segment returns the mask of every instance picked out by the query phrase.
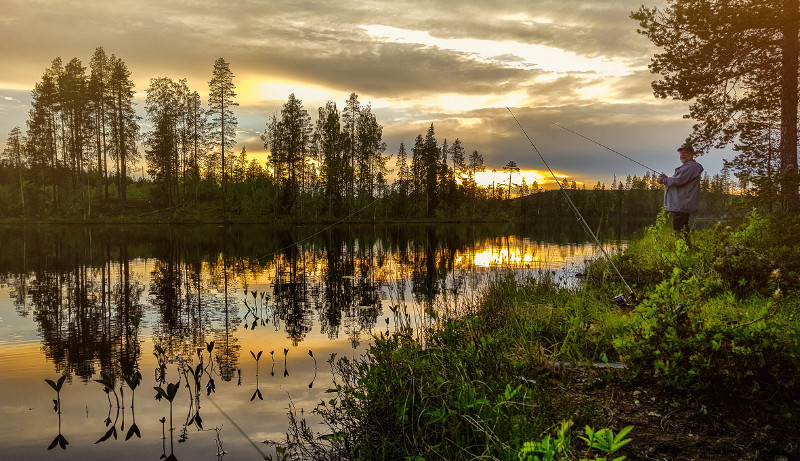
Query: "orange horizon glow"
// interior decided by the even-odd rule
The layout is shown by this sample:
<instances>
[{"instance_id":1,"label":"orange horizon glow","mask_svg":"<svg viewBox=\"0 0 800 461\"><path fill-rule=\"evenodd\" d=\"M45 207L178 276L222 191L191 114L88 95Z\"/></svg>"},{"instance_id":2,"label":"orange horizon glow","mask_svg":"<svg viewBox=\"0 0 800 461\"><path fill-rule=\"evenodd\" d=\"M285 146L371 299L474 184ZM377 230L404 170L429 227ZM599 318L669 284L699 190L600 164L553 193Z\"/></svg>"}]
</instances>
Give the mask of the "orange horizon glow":
<instances>
[{"instance_id":1,"label":"orange horizon glow","mask_svg":"<svg viewBox=\"0 0 800 461\"><path fill-rule=\"evenodd\" d=\"M511 182L514 189L512 196L524 179L526 184L532 191L534 183L541 189L545 190L558 189L554 179L549 173L534 169L522 169L511 174ZM501 187L506 191L509 183L509 173L500 167L494 168L486 167L485 171L476 173L475 177L475 181L478 186L483 188L490 189L496 187ZM264 167L269 170L268 159L270 155L270 151L253 151L247 150L248 159L254 159ZM575 181L579 187L587 183L585 180L581 180L563 172L554 172L555 177L560 181L566 179L570 182ZM397 179L390 175L389 180Z\"/></svg>"}]
</instances>

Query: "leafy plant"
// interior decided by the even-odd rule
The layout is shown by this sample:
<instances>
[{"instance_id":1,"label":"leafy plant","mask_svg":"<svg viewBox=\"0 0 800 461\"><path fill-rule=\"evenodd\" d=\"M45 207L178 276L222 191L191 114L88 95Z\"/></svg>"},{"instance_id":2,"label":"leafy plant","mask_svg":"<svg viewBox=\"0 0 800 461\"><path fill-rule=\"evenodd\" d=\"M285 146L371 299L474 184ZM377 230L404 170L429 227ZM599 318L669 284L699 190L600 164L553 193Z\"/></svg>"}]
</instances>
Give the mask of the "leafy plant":
<instances>
[{"instance_id":1,"label":"leafy plant","mask_svg":"<svg viewBox=\"0 0 800 461\"><path fill-rule=\"evenodd\" d=\"M67 376L63 375L57 380L57 382L49 379L45 379L45 380L49 386L50 385L57 393L57 395L60 395L60 392L63 385Z\"/></svg>"},{"instance_id":2,"label":"leafy plant","mask_svg":"<svg viewBox=\"0 0 800 461\"><path fill-rule=\"evenodd\" d=\"M120 409L120 400L116 391L117 377L113 372L107 373L101 371L101 379L95 379L94 381L104 385L103 390L107 396L109 404L109 411L105 423L109 428L102 437L94 443L97 444L105 441L112 437L116 440L117 438L117 432L116 425L119 417ZM116 404L116 414L112 425L111 413L112 405L110 399L110 393L114 393Z\"/></svg>"},{"instance_id":3,"label":"leafy plant","mask_svg":"<svg viewBox=\"0 0 800 461\"><path fill-rule=\"evenodd\" d=\"M562 422L554 438L548 434L538 442L532 441L525 442L518 453L518 459L525 461L554 461L566 457L569 451L571 442L569 432L571 426L571 422Z\"/></svg>"},{"instance_id":4,"label":"leafy plant","mask_svg":"<svg viewBox=\"0 0 800 461\"><path fill-rule=\"evenodd\" d=\"M661 283L633 312L626 331L616 337L614 343L620 355L632 368L635 373L653 375L661 385L678 390L701 390L724 394L748 392L752 394L759 394L781 390L791 391L800 377L795 367L791 366L800 355L796 340L800 334L795 324L777 314L777 299L765 299L758 303L762 306L759 316L748 322L709 323L707 319L717 319L710 313L716 304L708 299L709 283L695 276L683 279L684 273L676 267L670 278Z\"/></svg>"},{"instance_id":5,"label":"leafy plant","mask_svg":"<svg viewBox=\"0 0 800 461\"><path fill-rule=\"evenodd\" d=\"M119 397L116 391L117 376L112 372L106 374L105 372L101 372L101 379L95 379L94 381L104 385L104 392L108 395L113 392L115 396L117 406L119 407L120 404ZM109 396L109 405L111 405L110 398Z\"/></svg>"},{"instance_id":6,"label":"leafy plant","mask_svg":"<svg viewBox=\"0 0 800 461\"><path fill-rule=\"evenodd\" d=\"M175 383L168 383L166 390L161 386L153 386L157 393L155 397L156 400L160 400L165 399L170 403L170 428L172 428L173 408L173 402L178 390L180 386L180 379Z\"/></svg>"},{"instance_id":7,"label":"leafy plant","mask_svg":"<svg viewBox=\"0 0 800 461\"><path fill-rule=\"evenodd\" d=\"M589 448L598 450L610 455L618 451L624 446L632 440L624 437L633 429L633 426L628 426L624 428L615 436L611 429L605 428L596 431L587 425L585 431L586 436L579 436L579 438L586 442ZM614 459L614 461L621 461L625 459L625 455Z\"/></svg>"},{"instance_id":8,"label":"leafy plant","mask_svg":"<svg viewBox=\"0 0 800 461\"><path fill-rule=\"evenodd\" d=\"M168 402L172 403L176 395L179 388L180 380L175 383L168 383L166 391L162 386L154 386L154 388L157 392L156 397L155 395L156 400L160 400L164 397Z\"/></svg>"},{"instance_id":9,"label":"leafy plant","mask_svg":"<svg viewBox=\"0 0 800 461\"><path fill-rule=\"evenodd\" d=\"M57 435L50 444L47 449L52 450L56 445L60 446L64 451L69 443L61 432L61 411L60 392L66 379L66 375L62 375L57 381L46 379L45 380L50 387L57 393L57 399L53 401L54 403L54 410L58 415L58 425L59 431Z\"/></svg>"},{"instance_id":10,"label":"leafy plant","mask_svg":"<svg viewBox=\"0 0 800 461\"><path fill-rule=\"evenodd\" d=\"M132 394L131 399L131 408L133 416L133 421L126 434L125 441L129 440L134 435L141 439L141 433L136 423L135 418L134 406L135 398L135 390L141 382L142 376L140 372L137 370L132 373L122 376L125 382L131 390ZM123 431L124 429L124 422L123 424Z\"/></svg>"}]
</instances>

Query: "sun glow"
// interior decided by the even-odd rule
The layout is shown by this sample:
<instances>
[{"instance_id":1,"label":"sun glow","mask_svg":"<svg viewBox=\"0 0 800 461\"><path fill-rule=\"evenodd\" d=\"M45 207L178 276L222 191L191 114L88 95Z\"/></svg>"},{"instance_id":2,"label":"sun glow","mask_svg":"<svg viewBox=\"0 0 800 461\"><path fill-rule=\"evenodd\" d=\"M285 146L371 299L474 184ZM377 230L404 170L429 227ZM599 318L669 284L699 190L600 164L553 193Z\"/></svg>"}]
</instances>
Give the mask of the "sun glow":
<instances>
[{"instance_id":1,"label":"sun glow","mask_svg":"<svg viewBox=\"0 0 800 461\"><path fill-rule=\"evenodd\" d=\"M323 104L327 101L346 101L349 94L321 86L297 81L284 80L268 77L244 77L238 84L237 90L239 98L246 101L285 101L291 93L305 103Z\"/></svg>"},{"instance_id":2,"label":"sun glow","mask_svg":"<svg viewBox=\"0 0 800 461\"><path fill-rule=\"evenodd\" d=\"M476 174L475 180L478 185L484 187L492 187L503 186L507 187L509 182L509 172L500 170L488 170ZM547 183L548 179L543 173L536 170L521 170L511 174L511 183L513 187L518 187L514 185L521 185L524 178L527 187L532 187L534 182L540 187ZM552 183L552 178L548 181Z\"/></svg>"},{"instance_id":3,"label":"sun glow","mask_svg":"<svg viewBox=\"0 0 800 461\"><path fill-rule=\"evenodd\" d=\"M577 264L596 255L596 249L591 245L557 245L545 244L525 239L512 237L503 241L484 242L477 245L473 251L459 252L455 259L455 268L479 267L484 268L502 267L540 269L545 269L555 266L563 266L571 264Z\"/></svg>"}]
</instances>

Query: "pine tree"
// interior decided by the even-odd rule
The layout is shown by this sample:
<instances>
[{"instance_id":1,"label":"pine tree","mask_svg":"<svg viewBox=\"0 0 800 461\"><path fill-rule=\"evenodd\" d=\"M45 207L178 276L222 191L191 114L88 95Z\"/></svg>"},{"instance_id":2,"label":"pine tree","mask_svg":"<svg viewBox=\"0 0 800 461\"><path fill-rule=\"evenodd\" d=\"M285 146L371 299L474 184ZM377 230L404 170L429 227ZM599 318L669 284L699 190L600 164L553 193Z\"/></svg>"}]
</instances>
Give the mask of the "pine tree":
<instances>
[{"instance_id":1,"label":"pine tree","mask_svg":"<svg viewBox=\"0 0 800 461\"><path fill-rule=\"evenodd\" d=\"M346 170L345 183L348 206L352 207L355 196L356 168L356 157L358 149L358 139L357 135L358 121L361 110L357 94L351 93L347 101L343 110L342 117L343 129L348 143L345 152L345 163L348 165Z\"/></svg>"},{"instance_id":2,"label":"pine tree","mask_svg":"<svg viewBox=\"0 0 800 461\"><path fill-rule=\"evenodd\" d=\"M237 124L237 120L232 110L233 106L239 106L233 99L237 96L233 80L234 76L230 69L229 64L222 58L218 58L215 62L209 86L209 112L211 116L211 120L214 125L216 134L213 143L214 147L218 149L221 159L221 180L223 197L226 197L226 156L231 153L236 144L235 136Z\"/></svg>"},{"instance_id":3,"label":"pine tree","mask_svg":"<svg viewBox=\"0 0 800 461\"><path fill-rule=\"evenodd\" d=\"M198 200L199 185L201 178L201 166L205 160L204 157L207 151L209 129L206 110L202 107L200 95L194 90L189 96L186 105L188 146L189 156L187 160L188 178L188 182L194 186L194 199L196 204Z\"/></svg>"},{"instance_id":4,"label":"pine tree","mask_svg":"<svg viewBox=\"0 0 800 461\"><path fill-rule=\"evenodd\" d=\"M67 63L62 74L59 79L59 100L61 108L62 127L67 164L70 170L73 190L77 190L84 183L80 180L87 158L87 142L91 136L89 99L88 88L88 79L84 67L79 59L73 58Z\"/></svg>"},{"instance_id":5,"label":"pine tree","mask_svg":"<svg viewBox=\"0 0 800 461\"><path fill-rule=\"evenodd\" d=\"M112 55L109 61L111 69L108 85L108 108L111 127L109 147L115 163L116 176L118 195L122 202L124 208L127 198L127 185L128 181L127 166L135 163L140 157L136 145L136 141L139 132L138 117L135 111L133 99L135 92L130 72L123 60ZM108 166L104 164L104 172Z\"/></svg>"},{"instance_id":6,"label":"pine tree","mask_svg":"<svg viewBox=\"0 0 800 461\"><path fill-rule=\"evenodd\" d=\"M780 167L779 151L780 147L780 129L775 112L771 113L758 111L750 114L741 122L742 130L739 140L734 146L734 150L741 152L731 161L725 161L725 167L730 169L742 184L753 186L756 196L755 205L766 205L769 212L773 212L773 206L778 190L777 186Z\"/></svg>"},{"instance_id":7,"label":"pine tree","mask_svg":"<svg viewBox=\"0 0 800 461\"><path fill-rule=\"evenodd\" d=\"M510 200L511 191L512 187L512 174L521 171L514 160L510 161L503 167L504 171L508 172L509 176L508 187L508 192L507 199Z\"/></svg>"},{"instance_id":8,"label":"pine tree","mask_svg":"<svg viewBox=\"0 0 800 461\"><path fill-rule=\"evenodd\" d=\"M159 198L165 201L170 208L177 204L178 179L178 140L177 119L179 114L178 85L167 77L151 78L150 85L146 91L146 103L145 108L147 117L154 127L146 136L146 157L148 168L148 172L159 189Z\"/></svg>"},{"instance_id":9,"label":"pine tree","mask_svg":"<svg viewBox=\"0 0 800 461\"><path fill-rule=\"evenodd\" d=\"M427 202L425 196L427 188L427 177L424 170L425 164L425 150L424 139L422 135L418 134L415 140L414 146L412 148L411 175L412 179L412 189L413 205L416 207L420 205L424 207Z\"/></svg>"},{"instance_id":10,"label":"pine tree","mask_svg":"<svg viewBox=\"0 0 800 461\"><path fill-rule=\"evenodd\" d=\"M438 174L440 170L440 155L435 135L433 123L431 124L426 134L424 142L424 150L423 158L425 162L424 168L425 182L426 208L426 216L430 218L434 217L438 208L438 200L440 191L438 189Z\"/></svg>"},{"instance_id":11,"label":"pine tree","mask_svg":"<svg viewBox=\"0 0 800 461\"><path fill-rule=\"evenodd\" d=\"M314 148L319 159L323 184L323 192L326 211L337 218L344 213L344 206L346 197L345 186L346 171L348 166L345 162L345 152L347 140L340 124L340 115L334 102L328 101L324 107L319 108L317 121L313 137Z\"/></svg>"},{"instance_id":12,"label":"pine tree","mask_svg":"<svg viewBox=\"0 0 800 461\"><path fill-rule=\"evenodd\" d=\"M450 150L450 155L453 166L454 179L458 179L462 183L466 167L465 162L465 150L461 143L460 139L456 138Z\"/></svg>"},{"instance_id":13,"label":"pine tree","mask_svg":"<svg viewBox=\"0 0 800 461\"><path fill-rule=\"evenodd\" d=\"M108 198L107 150L108 108L109 96L110 64L109 59L102 47L97 47L91 59L89 87L90 94L93 105L95 150L96 156L98 179L99 186L104 192L104 198Z\"/></svg>"},{"instance_id":14,"label":"pine tree","mask_svg":"<svg viewBox=\"0 0 800 461\"><path fill-rule=\"evenodd\" d=\"M409 195L409 186L412 180L412 174L408 164L406 149L404 143L401 141L398 151L396 160L396 164L398 175L396 183L396 187L398 191L400 205L402 208L401 215L405 216L408 210L407 203L407 199Z\"/></svg>"},{"instance_id":15,"label":"pine tree","mask_svg":"<svg viewBox=\"0 0 800 461\"><path fill-rule=\"evenodd\" d=\"M270 151L270 162L273 168L276 184L281 191L280 204L283 212L293 212L297 204L303 184L303 176L311 139L312 128L310 116L300 101L292 93L282 108L280 120L273 116L268 126L264 137L265 143L265 148Z\"/></svg>"},{"instance_id":16,"label":"pine tree","mask_svg":"<svg viewBox=\"0 0 800 461\"><path fill-rule=\"evenodd\" d=\"M32 94L32 107L29 112L27 135L27 148L30 164L36 184L42 186L49 184L51 188L51 200L58 205L59 173L58 175L59 157L60 105L58 101L58 83L59 77L63 70L61 59L57 58L52 62L51 67L45 70L41 82L35 84Z\"/></svg>"},{"instance_id":17,"label":"pine tree","mask_svg":"<svg viewBox=\"0 0 800 461\"><path fill-rule=\"evenodd\" d=\"M477 188L476 177L477 173L485 171L484 160L482 155L477 150L473 150L469 157L468 170L468 188L470 192L472 207L472 215L474 218L475 208L475 202L477 199Z\"/></svg>"},{"instance_id":18,"label":"pine tree","mask_svg":"<svg viewBox=\"0 0 800 461\"><path fill-rule=\"evenodd\" d=\"M9 164L13 165L17 171L19 180L19 186L20 200L23 220L26 215L25 210L24 186L23 175L24 162L23 153L25 149L25 142L22 136L19 126L13 128L9 134L1 160L7 160Z\"/></svg>"},{"instance_id":19,"label":"pine tree","mask_svg":"<svg viewBox=\"0 0 800 461\"><path fill-rule=\"evenodd\" d=\"M693 101L689 108L689 116L697 121L691 139L703 146L725 146L741 134L741 126L735 123L747 107L773 105L780 108L781 204L783 211L800 211L797 168L798 74L800 15L800 0L763 1L758 0L725 1L711 0L669 0L665 9L642 7L630 16L640 23L640 31L664 51L653 58L650 70L664 77L652 84L657 97Z\"/></svg>"},{"instance_id":20,"label":"pine tree","mask_svg":"<svg viewBox=\"0 0 800 461\"><path fill-rule=\"evenodd\" d=\"M384 153L387 145L382 141L382 126L378 123L370 105L366 105L360 110L357 121L357 148L356 155L358 168L357 169L358 196L361 207L371 201L376 190L376 181L379 174L385 174L386 170Z\"/></svg>"}]
</instances>

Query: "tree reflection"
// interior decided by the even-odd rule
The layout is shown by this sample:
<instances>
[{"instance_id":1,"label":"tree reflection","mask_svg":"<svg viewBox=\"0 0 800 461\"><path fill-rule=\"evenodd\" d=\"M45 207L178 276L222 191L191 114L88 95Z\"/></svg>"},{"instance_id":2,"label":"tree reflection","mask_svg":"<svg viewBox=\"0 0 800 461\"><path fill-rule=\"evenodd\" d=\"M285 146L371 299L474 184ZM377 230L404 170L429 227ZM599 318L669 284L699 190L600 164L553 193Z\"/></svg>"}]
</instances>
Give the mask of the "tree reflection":
<instances>
[{"instance_id":1,"label":"tree reflection","mask_svg":"<svg viewBox=\"0 0 800 461\"><path fill-rule=\"evenodd\" d=\"M163 367L168 363L190 364L196 351L215 343L210 360L223 382L235 377L240 359L239 328L250 330L268 325L285 334L294 347L306 339L314 328L333 340L344 333L354 347L386 322L386 328L408 326L419 317L408 310L409 300L422 311L442 310L443 306L457 306L471 286L465 278L478 267L477 254L482 251L495 264L520 264L546 245L526 242L522 237L526 228L478 226L332 226L321 230L251 226L211 226L179 227L163 226L0 228L0 239L10 244L0 256L0 284L6 285L20 316L31 315L40 330L44 352L59 372L88 380L102 372L107 375L130 376L139 369L143 336L148 334L163 352ZM583 250L575 246L563 247L556 257L571 257Z\"/></svg>"},{"instance_id":2,"label":"tree reflection","mask_svg":"<svg viewBox=\"0 0 800 461\"><path fill-rule=\"evenodd\" d=\"M131 326L131 321L141 319L143 307L140 301L142 286L130 279L126 245L118 247L118 265L107 258L98 265L90 251L67 251L57 240L54 244L55 270L37 267L32 274L14 274L18 286L25 287L25 304L33 307L34 317L40 328L46 356L55 363L56 368L88 380L95 374L98 364L101 371L112 373L131 373L136 367L139 357L138 327ZM105 246L105 253L110 255L111 247Z\"/></svg>"}]
</instances>

